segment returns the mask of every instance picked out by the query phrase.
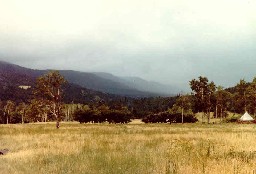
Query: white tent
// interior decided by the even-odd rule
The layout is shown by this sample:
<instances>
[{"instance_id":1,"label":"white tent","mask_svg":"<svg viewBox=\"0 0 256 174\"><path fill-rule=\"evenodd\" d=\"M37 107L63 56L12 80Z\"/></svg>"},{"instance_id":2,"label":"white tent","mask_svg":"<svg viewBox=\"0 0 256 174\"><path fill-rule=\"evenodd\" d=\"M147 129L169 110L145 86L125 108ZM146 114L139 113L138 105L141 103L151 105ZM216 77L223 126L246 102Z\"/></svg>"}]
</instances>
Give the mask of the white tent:
<instances>
[{"instance_id":1,"label":"white tent","mask_svg":"<svg viewBox=\"0 0 256 174\"><path fill-rule=\"evenodd\" d=\"M249 112L245 112L245 114L238 120L243 121L253 121L254 119L247 113Z\"/></svg>"}]
</instances>

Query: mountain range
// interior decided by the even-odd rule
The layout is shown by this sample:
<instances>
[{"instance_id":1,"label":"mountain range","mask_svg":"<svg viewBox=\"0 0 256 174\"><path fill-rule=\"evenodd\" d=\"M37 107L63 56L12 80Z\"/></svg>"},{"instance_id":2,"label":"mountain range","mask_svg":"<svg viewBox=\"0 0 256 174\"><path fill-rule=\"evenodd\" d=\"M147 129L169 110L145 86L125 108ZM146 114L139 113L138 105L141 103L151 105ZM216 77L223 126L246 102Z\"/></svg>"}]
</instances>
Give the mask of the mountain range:
<instances>
[{"instance_id":1,"label":"mountain range","mask_svg":"<svg viewBox=\"0 0 256 174\"><path fill-rule=\"evenodd\" d=\"M70 87L83 88L89 91L100 92L104 94L110 94L129 97L138 98L144 97L165 96L170 96L176 94L178 90L171 86L165 85L155 82L147 81L141 78L137 77L120 77L113 75L109 73L99 72L84 72L69 70L59 70L60 74L63 75L68 82ZM6 86L19 86L23 85L33 86L37 77L42 75L48 72L50 70L39 70L22 67L21 66L2 61L0 61L0 83L3 87Z\"/></svg>"}]
</instances>

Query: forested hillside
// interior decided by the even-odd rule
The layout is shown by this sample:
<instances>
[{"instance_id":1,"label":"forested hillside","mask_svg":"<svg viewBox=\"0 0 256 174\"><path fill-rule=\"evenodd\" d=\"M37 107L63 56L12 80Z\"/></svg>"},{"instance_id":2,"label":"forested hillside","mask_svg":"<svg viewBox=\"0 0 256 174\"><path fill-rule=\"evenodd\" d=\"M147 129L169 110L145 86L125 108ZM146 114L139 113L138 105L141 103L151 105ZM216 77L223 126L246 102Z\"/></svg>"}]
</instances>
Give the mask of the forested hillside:
<instances>
[{"instance_id":1,"label":"forested hillside","mask_svg":"<svg viewBox=\"0 0 256 174\"><path fill-rule=\"evenodd\" d=\"M104 85L112 84L108 80L104 79L102 81L92 78L97 75L90 76L86 73L81 73L73 71L60 71L60 74L68 77L67 81L63 84L62 89L63 90L62 103L67 105L66 109L70 106L78 108L77 107L82 105L89 106L95 110L95 108L106 106L111 109L118 110L125 108L129 110L131 118L141 118L146 114L160 112L167 110L175 102L175 97L152 97L148 98L146 97L157 95L151 93L143 92L135 90L123 89L126 94L125 96L101 92L83 87L79 85L69 82L72 80L78 83L83 83L83 76L87 79L91 79L92 85L96 86L103 82L107 83ZM8 110L10 116L9 123L14 123L22 121L15 118L22 118L19 116L21 113L20 108L26 108L27 121L34 121L41 117L40 121L44 117L40 113L48 109L41 107L40 101L37 100L34 94L36 86L36 79L40 76L49 72L45 70L34 70L25 68L4 62L0 62L0 101L1 123L7 123L5 118ZM48 121L53 119L49 114ZM81 77L80 81L78 77ZM117 90L116 88L112 90ZM35 116L35 118L30 118Z\"/></svg>"},{"instance_id":2,"label":"forested hillside","mask_svg":"<svg viewBox=\"0 0 256 174\"><path fill-rule=\"evenodd\" d=\"M128 81L121 80L121 78L111 75L116 78L103 77L102 75L99 75L103 73L93 73L83 72L68 70L59 70L60 74L64 76L69 83L78 85L84 88L90 89L95 91L99 91L105 93L123 96L137 98L145 97L162 96L168 96L176 93L175 91L167 93L166 92L162 92L158 90L148 90L148 86L154 86L155 82L151 82L143 81L148 84L143 86L144 88L137 85L132 85L136 83L128 83ZM0 62L0 80L1 84L6 85L16 86L23 85L28 85L32 86L34 82L37 77L44 74L50 70L37 70L26 68L16 65L1 61ZM168 88L168 86L161 86L165 88ZM159 87L162 84L158 84Z\"/></svg>"},{"instance_id":3,"label":"forested hillside","mask_svg":"<svg viewBox=\"0 0 256 174\"><path fill-rule=\"evenodd\" d=\"M61 90L63 94L60 102L66 106L59 111L65 120L84 119L76 113L89 116L95 122L111 119L119 120L108 116L110 113L121 116L125 116L126 121L120 120L117 122L129 122L129 118L141 118L146 122L196 122L195 113L202 112L202 121L209 123L212 118L210 113L214 113L213 117L218 118L222 121L226 119L228 112L237 113L242 113L246 111L253 115L256 115L256 78L251 82L247 82L243 79L239 81L236 86L225 89L224 87L218 86L212 81L210 82L207 77L198 76L198 79L193 79L188 83L193 93L189 94L181 94L171 97L164 97L158 96L153 97L146 92L142 92L134 90L125 89L121 87L121 83L117 82L116 88L112 89L114 91L122 88L126 93L126 96L101 92L78 85L84 83L83 79L91 79L91 85L104 87L100 84L105 82L105 87L109 85L113 85L112 82L105 79L100 80L93 75L72 71L59 71L59 76L64 78L68 77L61 86ZM2 123L6 123L5 118L10 118L10 123L20 122L19 118L21 113L20 108L27 108L27 121L43 120L54 120L47 108L41 107L49 105L46 103L42 103L45 98L44 96L40 101L35 94L36 89L39 87L38 80L45 76L48 71L44 70L34 70L3 62L0 62L0 112ZM50 79L49 83L55 82ZM45 114L49 116L45 119ZM110 75L111 78L116 78Z\"/></svg>"}]
</instances>

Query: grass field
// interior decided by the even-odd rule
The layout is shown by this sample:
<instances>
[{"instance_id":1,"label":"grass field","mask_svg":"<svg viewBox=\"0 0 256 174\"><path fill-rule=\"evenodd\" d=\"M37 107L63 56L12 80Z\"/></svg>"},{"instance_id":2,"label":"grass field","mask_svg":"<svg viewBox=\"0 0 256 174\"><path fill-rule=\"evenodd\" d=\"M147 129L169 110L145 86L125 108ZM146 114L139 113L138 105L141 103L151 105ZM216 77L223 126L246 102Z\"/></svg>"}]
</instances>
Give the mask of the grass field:
<instances>
[{"instance_id":1,"label":"grass field","mask_svg":"<svg viewBox=\"0 0 256 174\"><path fill-rule=\"evenodd\" d=\"M6 155L0 156L0 174L11 173L11 174L22 173L29 173L33 174L46 173L72 173L105 174L109 173L118 174L141 174L196 173L232 173L236 174L241 173L256 173L256 125L250 124L193 124L134 124L122 125L63 123L58 131L53 124L36 124L14 125L0 125L0 149L7 148L11 151Z\"/></svg>"}]
</instances>

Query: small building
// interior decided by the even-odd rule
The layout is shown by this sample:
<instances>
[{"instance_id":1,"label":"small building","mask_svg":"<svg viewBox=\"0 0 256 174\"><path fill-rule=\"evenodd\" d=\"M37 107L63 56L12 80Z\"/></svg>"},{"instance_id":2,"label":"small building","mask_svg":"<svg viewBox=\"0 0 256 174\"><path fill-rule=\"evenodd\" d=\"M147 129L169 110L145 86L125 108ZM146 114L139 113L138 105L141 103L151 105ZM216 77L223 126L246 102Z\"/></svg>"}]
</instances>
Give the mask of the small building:
<instances>
[{"instance_id":1,"label":"small building","mask_svg":"<svg viewBox=\"0 0 256 174\"><path fill-rule=\"evenodd\" d=\"M30 86L20 85L19 88L26 90L32 87Z\"/></svg>"}]
</instances>

